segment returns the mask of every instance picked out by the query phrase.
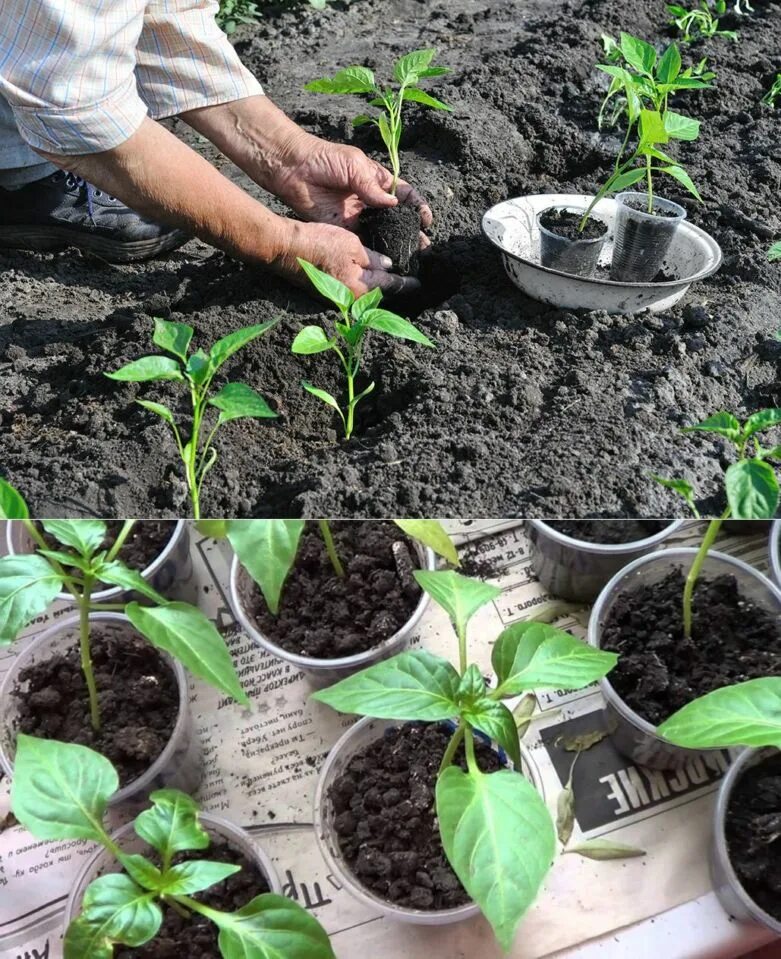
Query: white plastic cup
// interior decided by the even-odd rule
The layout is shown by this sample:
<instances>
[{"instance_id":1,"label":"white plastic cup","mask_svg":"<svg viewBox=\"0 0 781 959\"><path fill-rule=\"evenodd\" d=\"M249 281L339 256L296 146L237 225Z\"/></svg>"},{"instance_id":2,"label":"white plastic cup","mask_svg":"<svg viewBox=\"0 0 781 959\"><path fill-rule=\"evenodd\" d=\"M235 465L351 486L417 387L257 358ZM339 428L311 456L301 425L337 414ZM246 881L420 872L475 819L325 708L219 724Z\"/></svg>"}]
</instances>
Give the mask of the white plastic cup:
<instances>
[{"instance_id":1,"label":"white plastic cup","mask_svg":"<svg viewBox=\"0 0 781 959\"><path fill-rule=\"evenodd\" d=\"M673 521L656 533L638 540L617 544L601 544L578 539L564 534L542 520L528 520L526 526L532 549L532 565L542 586L554 596L568 601L588 603L593 602L610 579L630 562L657 549L663 541L681 529L684 520Z\"/></svg>"},{"instance_id":2,"label":"white plastic cup","mask_svg":"<svg viewBox=\"0 0 781 959\"><path fill-rule=\"evenodd\" d=\"M144 802L151 792L160 788L176 788L188 793L194 793L201 782L203 770L202 747L195 729L189 703L189 693L187 679L182 665L162 651L157 651L175 675L178 689L178 712L175 725L167 745L146 772L117 791L109 801L109 806ZM79 617L73 616L55 624L30 641L13 662L0 688L0 765L8 778L12 779L15 750L17 710L12 692L23 685L19 678L21 672L40 661L44 661L77 645L79 641ZM138 633L124 614L107 612L89 615L90 626L100 625L103 630L115 631L119 634Z\"/></svg>"},{"instance_id":3,"label":"white plastic cup","mask_svg":"<svg viewBox=\"0 0 781 959\"><path fill-rule=\"evenodd\" d=\"M187 583L192 577L192 567L190 552L189 524L184 520L177 520L169 541L160 553L140 574L153 588L164 595L174 595L178 598L190 601L188 596L181 595L181 585ZM6 538L7 548L10 555L34 553L36 546L22 522L17 520L6 523ZM117 586L93 592L92 599L95 603L122 601L123 597L129 598L133 593ZM73 597L70 592L57 593L56 600L72 603ZM148 602L141 596L141 602Z\"/></svg>"},{"instance_id":4,"label":"white plastic cup","mask_svg":"<svg viewBox=\"0 0 781 959\"><path fill-rule=\"evenodd\" d=\"M314 802L314 823L316 840L329 869L341 887L366 907L390 919L412 924L438 926L461 922L481 914L478 905L471 901L454 908L438 910L420 910L396 905L382 898L361 883L344 860L333 824L334 817L333 808L329 795L332 786L343 773L354 756L382 737L387 730L395 729L407 724L399 721L375 719L368 717L358 721L342 735L329 754L319 776ZM542 782L525 746L521 743L523 774L543 796ZM524 851L518 850L519 857Z\"/></svg>"},{"instance_id":5,"label":"white plastic cup","mask_svg":"<svg viewBox=\"0 0 781 959\"><path fill-rule=\"evenodd\" d=\"M251 861L265 877L271 892L282 895L282 884L268 855L256 845L248 832L227 820L209 813L201 812L199 818L202 825L211 836L220 838ZM79 915L84 894L90 883L100 876L121 871L122 867L108 850L100 848L85 864L75 881L66 904L64 923L64 932ZM150 847L135 834L133 822L129 822L112 834L111 838L125 853L149 855ZM204 858L208 858L209 849L202 850Z\"/></svg>"},{"instance_id":6,"label":"white plastic cup","mask_svg":"<svg viewBox=\"0 0 781 959\"><path fill-rule=\"evenodd\" d=\"M743 886L731 862L726 835L726 822L733 791L746 771L771 756L776 751L772 749L745 749L729 769L721 784L714 814L714 824L710 860L710 869L713 888L726 913L738 920L760 925L770 930L777 936L781 936L781 921L767 913L753 901Z\"/></svg>"},{"instance_id":7,"label":"white plastic cup","mask_svg":"<svg viewBox=\"0 0 781 959\"><path fill-rule=\"evenodd\" d=\"M608 730L617 749L634 762L653 769L680 769L688 763L719 750L695 750L677 746L658 734L657 727L631 709L615 690L608 675L600 681ZM588 643L601 649L603 627L619 594L641 585L650 585L661 581L676 567L681 567L685 576L699 553L695 548L677 548L654 553L635 560L614 576L600 594L592 609L588 629ZM777 615L781 612L781 592L770 580L748 564L734 557L711 549L703 565L701 576L709 579L722 574L731 574L737 578L741 595Z\"/></svg>"},{"instance_id":8,"label":"white plastic cup","mask_svg":"<svg viewBox=\"0 0 781 959\"><path fill-rule=\"evenodd\" d=\"M259 588L234 553L231 567L230 588L230 604L235 617L247 633L257 644L277 658L290 663L305 674L312 685L318 688L327 687L363 669L401 653L408 645L430 601L428 594L422 590L420 599L410 618L397 632L375 647L350 656L328 659L309 657L290 652L274 643L263 634L245 608L242 598ZM422 569L432 570L436 569L436 557L432 550L415 545Z\"/></svg>"}]
</instances>

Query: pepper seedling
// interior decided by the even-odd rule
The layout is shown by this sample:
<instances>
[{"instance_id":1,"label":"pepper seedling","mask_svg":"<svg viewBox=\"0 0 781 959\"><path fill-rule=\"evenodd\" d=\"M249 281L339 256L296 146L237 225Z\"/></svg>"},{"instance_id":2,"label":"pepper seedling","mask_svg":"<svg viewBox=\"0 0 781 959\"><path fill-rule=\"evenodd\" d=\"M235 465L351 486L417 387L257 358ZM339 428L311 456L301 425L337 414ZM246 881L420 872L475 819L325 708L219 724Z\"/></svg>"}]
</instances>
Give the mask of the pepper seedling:
<instances>
[{"instance_id":1,"label":"pepper seedling","mask_svg":"<svg viewBox=\"0 0 781 959\"><path fill-rule=\"evenodd\" d=\"M458 669L448 660L422 649L405 652L314 694L314 699L342 712L403 722L458 722L443 757L437 779L435 801L443 850L458 879L489 921L502 947L509 951L519 922L539 891L555 856L557 838L555 824L541 796L523 774L517 721L505 702L542 688L578 690L607 675L617 662L616 654L595 649L562 630L543 623L525 622L509 626L498 636L491 655L495 682L489 689L479 667L467 659L467 625L476 612L501 594L500 588L450 571L415 571L416 581L449 615L458 639ZM475 734L489 736L516 766L485 775L479 767L475 751ZM466 753L467 772L453 761L462 742Z\"/></svg>"},{"instance_id":2,"label":"pepper seedling","mask_svg":"<svg viewBox=\"0 0 781 959\"><path fill-rule=\"evenodd\" d=\"M781 749L781 677L762 677L715 690L687 704L665 721L658 729L659 734L676 745L694 749L749 747L757 748L770 747Z\"/></svg>"},{"instance_id":3,"label":"pepper seedling","mask_svg":"<svg viewBox=\"0 0 781 959\"><path fill-rule=\"evenodd\" d=\"M260 588L270 612L277 616L284 585L295 563L302 535L306 524L304 520L230 520L226 521L207 521L199 525L200 532L215 538L227 538L242 565ZM455 566L461 565L457 551L448 534L438 520L393 520L401 531ZM319 519L318 524L332 566L337 576L344 576L344 569L335 546L329 523Z\"/></svg>"},{"instance_id":4,"label":"pepper seedling","mask_svg":"<svg viewBox=\"0 0 781 959\"><path fill-rule=\"evenodd\" d=\"M770 262L773 262L781 260L781 241L780 241L773 244L768 251L767 257Z\"/></svg>"},{"instance_id":5,"label":"pepper seedling","mask_svg":"<svg viewBox=\"0 0 781 959\"><path fill-rule=\"evenodd\" d=\"M156 939L163 922L163 906L173 909L184 919L203 917L219 929L218 948L223 959L276 956L280 959L335 959L328 936L317 920L298 904L276 893L261 893L236 912L227 913L208 906L196 896L242 871L239 865L193 857L176 864L175 857L181 853L206 853L212 840L200 820L198 806L190 796L171 788L151 793L151 806L134 818L134 833L151 848L148 856L124 852L105 829L104 822L108 801L119 785L118 773L106 758L84 746L44 740L22 735L18 739L10 806L18 821L38 840L86 840L103 846L123 869L94 878L83 894L80 913L70 924L63 939L63 959L112 959L115 944L136 949Z\"/></svg>"},{"instance_id":6,"label":"pepper seedling","mask_svg":"<svg viewBox=\"0 0 781 959\"><path fill-rule=\"evenodd\" d=\"M781 73L778 73L773 83L768 91L762 99L762 102L773 108L777 105L777 101L781 98Z\"/></svg>"},{"instance_id":7,"label":"pepper seedling","mask_svg":"<svg viewBox=\"0 0 781 959\"><path fill-rule=\"evenodd\" d=\"M394 66L393 82L385 86L379 85L373 71L365 67L353 65L342 70L331 78L324 78L311 82L305 86L306 91L323 94L362 94L370 96L370 106L380 108L379 116L360 115L353 120L354 127L372 124L377 127L388 152L393 178L390 194L395 196L401 174L400 143L403 129L402 118L403 105L408 101L438 110L451 111L451 107L421 89L419 84L422 80L444 75L450 72L449 68L431 66L436 54L435 48L412 52L400 58Z\"/></svg>"},{"instance_id":8,"label":"pepper seedling","mask_svg":"<svg viewBox=\"0 0 781 959\"><path fill-rule=\"evenodd\" d=\"M347 286L304 260L298 259L299 263L318 292L338 308L342 318L334 322L335 333L331 335L318 326L305 326L294 339L291 349L294 354L309 355L332 351L336 354L347 378L348 402L344 410L333 395L305 380L301 383L306 391L337 411L343 425L346 440L353 435L355 409L359 402L372 392L375 386L374 381L356 395L355 380L360 370L367 334L372 330L434 348L434 343L407 320L389 311L378 308L382 298L382 291L376 288L357 299Z\"/></svg>"},{"instance_id":9,"label":"pepper seedling","mask_svg":"<svg viewBox=\"0 0 781 959\"><path fill-rule=\"evenodd\" d=\"M667 9L673 15L670 24L674 26L681 32L683 43L692 43L701 39L709 39L715 37L737 40L739 35L736 31L721 29L719 18L727 13L727 0L716 0L714 5L715 15L711 10L708 0L699 0L699 5L692 9L676 4L668 4Z\"/></svg>"},{"instance_id":10,"label":"pepper seedling","mask_svg":"<svg viewBox=\"0 0 781 959\"><path fill-rule=\"evenodd\" d=\"M684 630L687 637L691 637L693 592L705 561L725 520L731 517L737 519L772 519L778 510L781 487L771 462L781 462L781 446L764 447L759 440L759 433L781 425L781 409L765 409L754 414L742 423L731 413L719 412L700 423L682 430L683 433L704 432L722 436L734 445L739 459L728 467L724 475L724 483L727 506L722 515L710 522L699 551L686 579L683 603ZM655 481L680 495L696 518L701 518L695 500L697 494L692 484L683 478L668 479L651 473Z\"/></svg>"},{"instance_id":11,"label":"pepper seedling","mask_svg":"<svg viewBox=\"0 0 781 959\"><path fill-rule=\"evenodd\" d=\"M194 330L189 325L155 318L153 343L171 356L149 355L132 362L114 372L104 374L110 379L122 382L143 383L154 381L176 381L184 384L190 395L192 410L189 440L185 443L172 411L164 404L143 400L135 400L139 405L160 417L171 427L179 454L183 463L195 519L200 518L200 499L205 477L216 462L218 454L212 443L218 430L225 423L242 418L273 418L277 416L262 396L244 383L227 382L212 397L210 393L214 377L229 358L245 346L274 327L278 319L240 329L223 337L213 344L208 354L202 348L187 355ZM208 407L218 410L218 415L204 442L200 437Z\"/></svg>"},{"instance_id":12,"label":"pepper seedling","mask_svg":"<svg viewBox=\"0 0 781 959\"><path fill-rule=\"evenodd\" d=\"M102 547L107 534L106 524L98 520L51 520L42 522L43 530L57 541L59 548L52 550L35 522L26 519L20 521L36 547L35 552L0 557L0 647L10 645L24 628L45 611L60 592L69 592L79 616L79 642L81 667L88 693L91 724L96 731L101 728L101 714L91 651L89 614L94 612L121 611L152 645L176 658L194 675L221 690L243 705L249 705L249 699L243 691L225 641L210 620L197 607L187 603L169 600L156 591L138 571L127 566L120 558L121 551L136 521L126 520L109 550ZM155 605L141 605L135 600L127 602L94 602L93 594L99 582L138 593Z\"/></svg>"}]
</instances>

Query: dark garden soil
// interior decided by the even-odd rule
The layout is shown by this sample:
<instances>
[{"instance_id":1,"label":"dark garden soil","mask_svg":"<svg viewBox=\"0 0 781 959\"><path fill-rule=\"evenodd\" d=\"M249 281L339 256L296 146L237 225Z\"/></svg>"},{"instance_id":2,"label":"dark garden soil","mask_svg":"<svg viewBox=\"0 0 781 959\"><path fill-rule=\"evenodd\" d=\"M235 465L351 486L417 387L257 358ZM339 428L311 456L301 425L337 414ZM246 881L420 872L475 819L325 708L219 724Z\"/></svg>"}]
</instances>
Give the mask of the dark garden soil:
<instances>
[{"instance_id":1,"label":"dark garden soil","mask_svg":"<svg viewBox=\"0 0 781 959\"><path fill-rule=\"evenodd\" d=\"M726 822L726 834L730 859L742 885L753 901L769 914L781 921L781 756L775 755L746 771L734 789L728 808Z\"/></svg>"},{"instance_id":2,"label":"dark garden soil","mask_svg":"<svg viewBox=\"0 0 781 959\"><path fill-rule=\"evenodd\" d=\"M122 787L141 776L159 756L169 741L177 719L179 698L176 676L157 651L141 637L123 635L122 642L94 627L91 634L93 661L101 711L101 730L96 733L91 726L86 685L80 666L77 644L65 653L34 664L20 673L20 682L26 686L13 692L18 712L17 731L31 735L88 746L106 756L116 767Z\"/></svg>"},{"instance_id":3,"label":"dark garden soil","mask_svg":"<svg viewBox=\"0 0 781 959\"><path fill-rule=\"evenodd\" d=\"M403 907L430 910L456 908L470 900L444 856L434 809L435 784L440 764L452 734L446 727L418 724L409 724L385 734L353 757L328 794L335 814L334 826L345 861L361 883L382 898ZM502 768L498 756L489 746L477 741L478 764L487 773ZM462 746L456 755L456 763L466 770L464 751Z\"/></svg>"},{"instance_id":4,"label":"dark garden soil","mask_svg":"<svg viewBox=\"0 0 781 959\"><path fill-rule=\"evenodd\" d=\"M250 580L240 599L247 612L268 639L290 652L315 658L331 659L357 654L379 645L400 630L411 616L420 600L421 590L412 576L412 570L419 566L413 545L394 524L382 522L331 522L337 552L345 570L344 578L335 573L316 525L308 525L303 535L295 566L285 584L278 616L271 615L258 587Z\"/></svg>"},{"instance_id":5,"label":"dark garden soil","mask_svg":"<svg viewBox=\"0 0 781 959\"><path fill-rule=\"evenodd\" d=\"M621 522L592 520L559 521L547 520L546 524L564 535L586 542L605 544L620 544L638 541L649 537L662 530L666 524L662 521L652 520L625 521Z\"/></svg>"},{"instance_id":6,"label":"dark garden soil","mask_svg":"<svg viewBox=\"0 0 781 959\"><path fill-rule=\"evenodd\" d=\"M540 224L548 230L573 241L600 239L607 231L606 226L595 219L589 219L581 232L579 228L582 217L569 211L544 211L539 220Z\"/></svg>"},{"instance_id":7,"label":"dark garden soil","mask_svg":"<svg viewBox=\"0 0 781 959\"><path fill-rule=\"evenodd\" d=\"M352 63L371 63L384 72L401 52L433 45L454 73L431 84L431 91L454 106L452 115L411 106L402 145L403 174L429 196L435 215L425 292L407 305L399 304L437 344L436 351L374 334L365 353L365 374L377 387L359 408L355 439L342 441L334 413L300 388L302 377L342 397L344 387L333 356L293 357L289 345L303 325L331 319L313 296L194 242L156 262L119 267L69 253L0 255L0 468L28 497L36 514L174 515L183 508L186 490L168 426L132 402L137 395L179 406L176 384L119 385L101 374L150 351L153 315L194 324L198 347L240 326L282 316L279 326L230 361L225 378L246 381L268 397L280 419L230 424L218 440L221 456L205 487L203 515L300 515L665 516L685 513L684 502L653 482L650 472L696 479L704 511L719 511L717 479L732 453L719 437L681 435L678 429L723 408L739 414L781 404L781 344L775 337L781 315L781 269L764 258L781 229L781 113L759 103L778 69L773 53L781 47L781 2L757 0L755 16L741 20L739 43L713 39L686 51L688 61L707 55L719 78L717 89L678 98L673 106L704 120L700 142L678 145L706 201L700 207L673 181L660 184L660 193L686 206L690 219L720 240L726 258L719 275L694 287L680 305L661 315L629 317L559 311L527 299L505 277L497 253L480 234L481 216L492 204L510 197L540 192L592 192L608 172L620 142L615 131L597 132L596 115L608 79L593 68L601 57L600 33L630 30L661 45L670 38L663 0L358 0L333 3L325 14L303 6L237 32L237 48L274 99L309 131L383 155L375 129L352 129L350 118L365 108L361 98L317 96L302 90L306 81ZM248 181L177 121L175 130L244 186Z\"/></svg>"},{"instance_id":8,"label":"dark garden soil","mask_svg":"<svg viewBox=\"0 0 781 959\"><path fill-rule=\"evenodd\" d=\"M153 941L139 948L115 947L114 959L201 959L220 959L221 955L218 945L219 929L206 918L193 913L186 919L168 905L163 904L163 923ZM236 912L257 896L270 891L266 876L245 856L222 841L214 841L207 850L176 855L173 865L197 859L233 864L241 867L241 871L203 892L195 894L191 897L211 908L225 912Z\"/></svg>"},{"instance_id":9,"label":"dark garden soil","mask_svg":"<svg viewBox=\"0 0 781 959\"><path fill-rule=\"evenodd\" d=\"M367 210L361 215L359 228L364 244L370 248L391 258L399 274L419 276L419 254L421 223L417 211L406 206L388 210Z\"/></svg>"},{"instance_id":10,"label":"dark garden soil","mask_svg":"<svg viewBox=\"0 0 781 959\"><path fill-rule=\"evenodd\" d=\"M679 568L653 586L640 586L626 591L619 596L608 616L602 630L602 648L619 653L619 663L610 675L610 682L626 703L642 717L656 725L694 699L719 688L759 677L781 675L781 616L772 614L741 595L735 577L728 575L701 579L694 591L692 637L686 640L683 629L682 599L685 579Z\"/></svg>"},{"instance_id":11,"label":"dark garden soil","mask_svg":"<svg viewBox=\"0 0 781 959\"><path fill-rule=\"evenodd\" d=\"M121 548L119 558L132 569L142 572L157 558L168 543L174 531L176 525L175 521L163 520L144 520L136 523ZM104 550L110 550L123 526L123 521L109 521L107 525L108 529L100 548ZM45 532L39 523L44 539L52 549L62 551L62 546L55 537Z\"/></svg>"}]
</instances>

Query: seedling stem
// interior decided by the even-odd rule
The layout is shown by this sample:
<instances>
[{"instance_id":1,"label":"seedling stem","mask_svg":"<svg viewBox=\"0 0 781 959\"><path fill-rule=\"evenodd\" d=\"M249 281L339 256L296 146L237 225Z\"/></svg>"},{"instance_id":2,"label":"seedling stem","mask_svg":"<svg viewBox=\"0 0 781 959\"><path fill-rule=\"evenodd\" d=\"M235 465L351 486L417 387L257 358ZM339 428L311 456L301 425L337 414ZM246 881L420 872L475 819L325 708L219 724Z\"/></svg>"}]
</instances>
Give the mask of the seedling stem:
<instances>
[{"instance_id":1,"label":"seedling stem","mask_svg":"<svg viewBox=\"0 0 781 959\"><path fill-rule=\"evenodd\" d=\"M328 520L320 519L318 524L329 558L336 574L341 578L345 577L345 572L342 564L337 552Z\"/></svg>"}]
</instances>

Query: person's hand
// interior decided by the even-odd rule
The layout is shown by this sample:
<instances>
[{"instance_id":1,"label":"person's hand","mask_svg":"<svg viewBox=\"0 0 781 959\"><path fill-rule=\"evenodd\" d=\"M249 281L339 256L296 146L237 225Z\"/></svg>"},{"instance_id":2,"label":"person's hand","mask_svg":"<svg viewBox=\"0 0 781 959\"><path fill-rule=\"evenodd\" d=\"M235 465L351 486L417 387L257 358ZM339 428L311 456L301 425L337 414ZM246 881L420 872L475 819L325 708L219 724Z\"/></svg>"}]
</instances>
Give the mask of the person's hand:
<instances>
[{"instance_id":1,"label":"person's hand","mask_svg":"<svg viewBox=\"0 0 781 959\"><path fill-rule=\"evenodd\" d=\"M432 211L423 196L405 181L399 181L395 198L390 192L394 177L385 167L370 158L358 148L329 142L307 134L290 152L288 161L275 171L268 188L304 219L355 229L359 215L365 207L390 208L402 203L419 211L423 228L428 228L433 222ZM421 233L421 248L429 245L428 239Z\"/></svg>"},{"instance_id":2,"label":"person's hand","mask_svg":"<svg viewBox=\"0 0 781 959\"><path fill-rule=\"evenodd\" d=\"M365 247L356 235L343 227L319 223L295 223L290 220L291 237L285 254L274 263L275 270L299 285L310 287L309 282L297 262L298 258L306 260L343 283L358 297L373 289L380 288L384 293L394 295L412 292L420 288L420 281L411 277L403 277L391 272L393 264L389 258Z\"/></svg>"}]
</instances>

